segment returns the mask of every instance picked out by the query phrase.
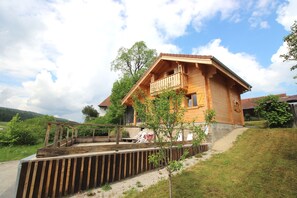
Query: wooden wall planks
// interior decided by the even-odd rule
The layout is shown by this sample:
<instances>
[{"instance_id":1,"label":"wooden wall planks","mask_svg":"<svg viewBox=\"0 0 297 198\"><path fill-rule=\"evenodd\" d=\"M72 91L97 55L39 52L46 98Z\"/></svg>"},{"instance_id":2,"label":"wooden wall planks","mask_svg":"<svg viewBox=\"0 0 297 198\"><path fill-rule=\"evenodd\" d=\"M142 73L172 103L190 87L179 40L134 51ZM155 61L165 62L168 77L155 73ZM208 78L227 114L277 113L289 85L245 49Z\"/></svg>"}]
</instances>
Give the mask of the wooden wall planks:
<instances>
[{"instance_id":1,"label":"wooden wall planks","mask_svg":"<svg viewBox=\"0 0 297 198\"><path fill-rule=\"evenodd\" d=\"M17 197L61 197L81 191L104 185L105 183L109 183L121 180L156 168L155 166L149 163L148 156L159 151L156 149L137 149L139 150L130 151L112 152L103 154L101 153L89 155L77 156L63 156L51 158L36 159L22 162L20 173L19 182L17 189ZM173 159L179 159L186 149L189 149L189 156L208 150L208 145L201 145L197 147L190 146L179 148L175 147L172 154ZM169 155L169 150L166 150L166 154ZM164 162L159 164L164 165Z\"/></svg>"}]
</instances>

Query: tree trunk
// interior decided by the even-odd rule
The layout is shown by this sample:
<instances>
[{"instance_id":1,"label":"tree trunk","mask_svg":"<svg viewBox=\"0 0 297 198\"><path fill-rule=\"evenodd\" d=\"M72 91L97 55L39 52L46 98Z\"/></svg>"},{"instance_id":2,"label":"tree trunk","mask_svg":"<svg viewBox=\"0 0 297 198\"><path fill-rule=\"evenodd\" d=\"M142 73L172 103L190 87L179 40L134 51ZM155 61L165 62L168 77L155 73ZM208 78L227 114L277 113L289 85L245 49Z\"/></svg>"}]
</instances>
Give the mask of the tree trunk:
<instances>
[{"instance_id":1,"label":"tree trunk","mask_svg":"<svg viewBox=\"0 0 297 198\"><path fill-rule=\"evenodd\" d=\"M170 168L166 169L168 170L168 174L169 186L169 197L172 198L172 170L171 172ZM173 158L173 154L172 137L170 139L170 157L169 161L172 162Z\"/></svg>"},{"instance_id":2,"label":"tree trunk","mask_svg":"<svg viewBox=\"0 0 297 198\"><path fill-rule=\"evenodd\" d=\"M169 186L169 197L172 198L172 174L170 170L169 170L168 174Z\"/></svg>"}]
</instances>

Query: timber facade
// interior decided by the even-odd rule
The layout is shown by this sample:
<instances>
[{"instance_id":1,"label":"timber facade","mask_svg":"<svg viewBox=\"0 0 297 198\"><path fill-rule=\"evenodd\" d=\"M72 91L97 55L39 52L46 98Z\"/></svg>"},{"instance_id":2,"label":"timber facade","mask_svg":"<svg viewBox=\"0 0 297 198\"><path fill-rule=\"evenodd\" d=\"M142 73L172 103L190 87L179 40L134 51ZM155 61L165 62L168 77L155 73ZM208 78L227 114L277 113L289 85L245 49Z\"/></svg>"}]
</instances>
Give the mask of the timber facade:
<instances>
[{"instance_id":1,"label":"timber facade","mask_svg":"<svg viewBox=\"0 0 297 198\"><path fill-rule=\"evenodd\" d=\"M216 113L216 122L229 125L243 125L244 121L241 103L241 99L240 95L245 92L251 90L251 86L217 59L212 56L189 55L179 54L162 54L162 52L155 62L132 88L124 98L122 104L126 105L128 110L125 119L127 124L136 125L139 120L137 118L137 114L133 109L133 103L132 96L140 89L149 97L155 97L164 90L172 89L173 90L183 90L185 94L183 105L186 109L184 116L184 121L200 123L204 122L204 112L208 109L213 109Z\"/></svg>"}]
</instances>

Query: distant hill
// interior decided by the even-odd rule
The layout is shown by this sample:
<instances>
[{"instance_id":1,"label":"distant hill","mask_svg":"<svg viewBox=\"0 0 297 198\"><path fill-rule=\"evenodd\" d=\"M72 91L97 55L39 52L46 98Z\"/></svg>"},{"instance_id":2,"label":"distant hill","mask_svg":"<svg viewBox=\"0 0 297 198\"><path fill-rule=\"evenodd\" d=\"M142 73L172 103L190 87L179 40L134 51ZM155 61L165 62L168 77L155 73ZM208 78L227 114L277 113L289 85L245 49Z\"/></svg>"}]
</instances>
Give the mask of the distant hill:
<instances>
[{"instance_id":1,"label":"distant hill","mask_svg":"<svg viewBox=\"0 0 297 198\"><path fill-rule=\"evenodd\" d=\"M9 122L13 117L14 116L18 113L20 116L21 120L24 120L36 117L44 116L45 115L34 112L21 110L11 108L1 107L0 108L0 121L5 122ZM69 122L69 120L61 118L56 118L57 121L62 122Z\"/></svg>"}]
</instances>

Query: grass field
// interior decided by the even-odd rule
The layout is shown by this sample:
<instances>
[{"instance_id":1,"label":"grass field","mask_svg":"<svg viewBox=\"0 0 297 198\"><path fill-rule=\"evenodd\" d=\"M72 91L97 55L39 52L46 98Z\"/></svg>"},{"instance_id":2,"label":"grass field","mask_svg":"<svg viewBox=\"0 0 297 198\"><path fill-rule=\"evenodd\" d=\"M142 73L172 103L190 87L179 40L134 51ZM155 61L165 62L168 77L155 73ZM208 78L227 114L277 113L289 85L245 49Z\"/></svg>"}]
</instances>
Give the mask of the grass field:
<instances>
[{"instance_id":1,"label":"grass field","mask_svg":"<svg viewBox=\"0 0 297 198\"><path fill-rule=\"evenodd\" d=\"M37 149L43 147L43 143L41 144L30 146L10 146L0 147L0 162L15 160L19 160L26 157L36 153Z\"/></svg>"},{"instance_id":2,"label":"grass field","mask_svg":"<svg viewBox=\"0 0 297 198\"><path fill-rule=\"evenodd\" d=\"M8 122L0 122L0 128L5 129Z\"/></svg>"},{"instance_id":3,"label":"grass field","mask_svg":"<svg viewBox=\"0 0 297 198\"><path fill-rule=\"evenodd\" d=\"M198 164L191 168L184 171L173 178L173 197L272 197L297 197L297 129L250 129L242 135L231 149L224 153L215 155L209 160ZM168 181L162 181L140 193L136 191L129 191L129 197L143 197L151 198L168 197Z\"/></svg>"},{"instance_id":4,"label":"grass field","mask_svg":"<svg viewBox=\"0 0 297 198\"><path fill-rule=\"evenodd\" d=\"M266 120L261 120L259 121L245 121L245 126L247 127L262 128L267 128L268 126L268 124Z\"/></svg>"}]
</instances>

